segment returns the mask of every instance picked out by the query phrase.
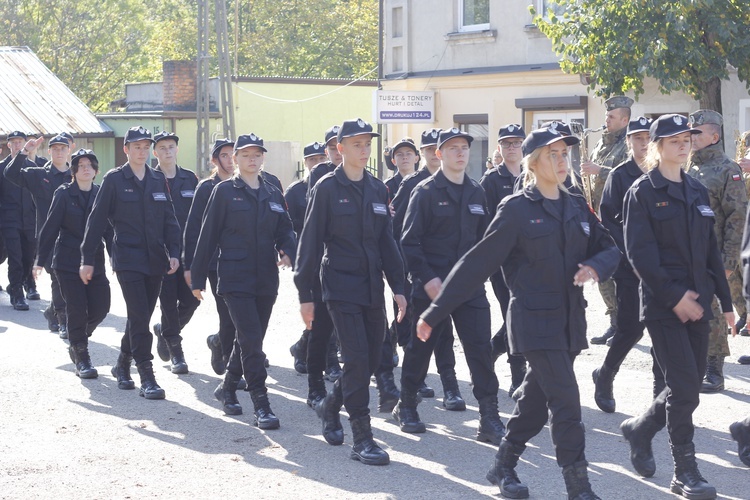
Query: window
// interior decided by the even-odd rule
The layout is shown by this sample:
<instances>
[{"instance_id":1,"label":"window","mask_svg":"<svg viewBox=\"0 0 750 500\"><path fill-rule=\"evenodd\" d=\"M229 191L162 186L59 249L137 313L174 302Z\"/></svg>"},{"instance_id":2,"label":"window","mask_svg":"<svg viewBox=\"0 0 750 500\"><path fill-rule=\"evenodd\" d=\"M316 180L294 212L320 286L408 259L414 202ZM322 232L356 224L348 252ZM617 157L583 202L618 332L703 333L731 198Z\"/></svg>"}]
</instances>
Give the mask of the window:
<instances>
[{"instance_id":1,"label":"window","mask_svg":"<svg viewBox=\"0 0 750 500\"><path fill-rule=\"evenodd\" d=\"M458 0L459 14L459 31L477 31L489 29L489 0Z\"/></svg>"},{"instance_id":2,"label":"window","mask_svg":"<svg viewBox=\"0 0 750 500\"><path fill-rule=\"evenodd\" d=\"M550 9L556 16L562 17L565 11L565 7L557 4L552 1L548 0L536 0L536 4L538 14L542 15L545 19L549 19L549 13Z\"/></svg>"},{"instance_id":3,"label":"window","mask_svg":"<svg viewBox=\"0 0 750 500\"><path fill-rule=\"evenodd\" d=\"M392 9L392 38L398 38L403 37L403 7L398 7Z\"/></svg>"},{"instance_id":4,"label":"window","mask_svg":"<svg viewBox=\"0 0 750 500\"><path fill-rule=\"evenodd\" d=\"M392 72L398 72L403 71L403 46L394 46L392 49Z\"/></svg>"}]
</instances>

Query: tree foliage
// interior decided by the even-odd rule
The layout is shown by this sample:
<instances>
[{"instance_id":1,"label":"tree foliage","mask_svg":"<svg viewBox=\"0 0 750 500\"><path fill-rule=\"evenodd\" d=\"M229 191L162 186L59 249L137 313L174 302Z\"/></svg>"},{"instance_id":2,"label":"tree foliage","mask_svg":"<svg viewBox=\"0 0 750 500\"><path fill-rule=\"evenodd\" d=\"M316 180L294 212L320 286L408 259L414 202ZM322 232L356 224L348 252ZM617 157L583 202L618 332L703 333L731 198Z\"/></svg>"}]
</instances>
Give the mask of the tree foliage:
<instances>
[{"instance_id":1,"label":"tree foliage","mask_svg":"<svg viewBox=\"0 0 750 500\"><path fill-rule=\"evenodd\" d=\"M110 102L124 96L124 83L161 80L162 62L166 60L195 59L197 51L197 0L158 0L153 2L142 0L0 0L0 44L30 47L48 67L94 111L107 111ZM238 73L242 75L346 78L363 75L377 66L377 30L378 0L226 0L230 51L237 51ZM214 43L212 67L218 67ZM215 40L213 13L210 40ZM234 42L235 27L238 38L237 48ZM214 0L207 0L213 12Z\"/></svg>"},{"instance_id":2,"label":"tree foliage","mask_svg":"<svg viewBox=\"0 0 750 500\"><path fill-rule=\"evenodd\" d=\"M737 69L737 76L750 87L750 11L747 0L636 0L621 2L606 0L549 0L563 9L564 14L556 15L551 10L546 18L531 8L535 25L551 40L554 50L562 57L561 66L564 72L586 75L598 95L606 96L633 91L637 96L643 93L643 78L651 77L657 80L663 93L682 91L701 101L701 106L721 111L720 82L729 78L729 64Z\"/></svg>"}]
</instances>

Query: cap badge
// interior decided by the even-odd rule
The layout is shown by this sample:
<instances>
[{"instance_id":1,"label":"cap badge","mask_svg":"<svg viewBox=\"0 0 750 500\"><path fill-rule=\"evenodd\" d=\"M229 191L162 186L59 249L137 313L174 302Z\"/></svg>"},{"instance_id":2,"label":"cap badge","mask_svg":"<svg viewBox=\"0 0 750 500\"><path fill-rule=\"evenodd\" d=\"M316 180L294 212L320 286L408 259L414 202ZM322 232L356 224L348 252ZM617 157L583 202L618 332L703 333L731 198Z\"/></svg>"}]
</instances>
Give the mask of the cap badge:
<instances>
[{"instance_id":1,"label":"cap badge","mask_svg":"<svg viewBox=\"0 0 750 500\"><path fill-rule=\"evenodd\" d=\"M674 115L673 120L676 125L682 125L683 123L683 118L680 116L675 116Z\"/></svg>"},{"instance_id":2,"label":"cap badge","mask_svg":"<svg viewBox=\"0 0 750 500\"><path fill-rule=\"evenodd\" d=\"M550 123L550 127L549 125L550 130L554 130L556 131L558 126L558 122L554 121Z\"/></svg>"},{"instance_id":3,"label":"cap badge","mask_svg":"<svg viewBox=\"0 0 750 500\"><path fill-rule=\"evenodd\" d=\"M250 140L252 141L256 141L257 139L257 135L256 137L254 133L251 133L250 136Z\"/></svg>"},{"instance_id":4,"label":"cap badge","mask_svg":"<svg viewBox=\"0 0 750 500\"><path fill-rule=\"evenodd\" d=\"M454 127L450 131L451 133L456 134L460 133L459 129Z\"/></svg>"},{"instance_id":5,"label":"cap badge","mask_svg":"<svg viewBox=\"0 0 750 500\"><path fill-rule=\"evenodd\" d=\"M148 132L142 127L139 127L138 130L139 133L143 135L144 135Z\"/></svg>"},{"instance_id":6,"label":"cap badge","mask_svg":"<svg viewBox=\"0 0 750 500\"><path fill-rule=\"evenodd\" d=\"M365 128L365 124L363 120L362 119L358 119L357 121L357 125L361 128Z\"/></svg>"},{"instance_id":7,"label":"cap badge","mask_svg":"<svg viewBox=\"0 0 750 500\"><path fill-rule=\"evenodd\" d=\"M320 148L320 144L316 142L315 142L313 146L313 147L315 150L319 150Z\"/></svg>"},{"instance_id":8,"label":"cap badge","mask_svg":"<svg viewBox=\"0 0 750 500\"><path fill-rule=\"evenodd\" d=\"M643 126L645 126L647 123L647 119L645 117L641 117L643 118L640 118L639 123Z\"/></svg>"},{"instance_id":9,"label":"cap badge","mask_svg":"<svg viewBox=\"0 0 750 500\"><path fill-rule=\"evenodd\" d=\"M433 129L431 133L432 138L438 138L439 132L438 134L438 130L434 129Z\"/></svg>"},{"instance_id":10,"label":"cap badge","mask_svg":"<svg viewBox=\"0 0 750 500\"><path fill-rule=\"evenodd\" d=\"M334 126L332 130L334 133L338 133L340 129L341 128L337 125L338 126Z\"/></svg>"},{"instance_id":11,"label":"cap badge","mask_svg":"<svg viewBox=\"0 0 750 500\"><path fill-rule=\"evenodd\" d=\"M512 133L515 129L514 125L509 125L508 127L508 131Z\"/></svg>"},{"instance_id":12,"label":"cap badge","mask_svg":"<svg viewBox=\"0 0 750 500\"><path fill-rule=\"evenodd\" d=\"M554 135L560 135L560 132L555 128L550 128L549 131L551 133Z\"/></svg>"}]
</instances>

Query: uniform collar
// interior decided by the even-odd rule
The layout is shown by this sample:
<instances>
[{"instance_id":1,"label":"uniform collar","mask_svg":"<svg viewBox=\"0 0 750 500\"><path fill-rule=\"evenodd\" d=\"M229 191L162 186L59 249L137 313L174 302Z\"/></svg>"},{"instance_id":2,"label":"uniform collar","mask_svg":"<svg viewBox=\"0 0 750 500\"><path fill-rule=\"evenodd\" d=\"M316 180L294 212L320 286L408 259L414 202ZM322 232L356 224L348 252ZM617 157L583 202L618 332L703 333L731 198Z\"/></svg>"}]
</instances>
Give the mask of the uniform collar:
<instances>
[{"instance_id":1,"label":"uniform collar","mask_svg":"<svg viewBox=\"0 0 750 500\"><path fill-rule=\"evenodd\" d=\"M690 162L699 166L710 162L717 159L723 159L725 155L724 151L723 142L719 141L717 144L713 144L691 154Z\"/></svg>"},{"instance_id":2,"label":"uniform collar","mask_svg":"<svg viewBox=\"0 0 750 500\"><path fill-rule=\"evenodd\" d=\"M554 200L549 200L542 195L535 185L525 187L522 192L524 197L532 201L540 202L546 211L555 218L559 217L557 210L552 209L550 205ZM577 212L576 207L574 207L572 198L576 194L568 194L562 191L561 190L560 195L562 199L563 207L563 214L566 221L574 217Z\"/></svg>"},{"instance_id":3,"label":"uniform collar","mask_svg":"<svg viewBox=\"0 0 750 500\"><path fill-rule=\"evenodd\" d=\"M640 177L644 172L640 168L632 156L628 160L623 166L627 173L635 177Z\"/></svg>"},{"instance_id":4,"label":"uniform collar","mask_svg":"<svg viewBox=\"0 0 750 500\"><path fill-rule=\"evenodd\" d=\"M343 169L343 165L338 165L333 171L335 179L341 184L346 185L350 185L354 183L346 175ZM372 184L373 179L369 172L365 169L363 173L363 181L367 184Z\"/></svg>"},{"instance_id":5,"label":"uniform collar","mask_svg":"<svg viewBox=\"0 0 750 500\"><path fill-rule=\"evenodd\" d=\"M698 197L698 190L692 182L696 182L691 176L686 175L684 171L680 170L681 179L684 187L676 185L676 183L668 181L657 168L653 168L647 174L652 185L656 189L666 189L668 194L672 197L680 200L684 200L690 206Z\"/></svg>"},{"instance_id":6,"label":"uniform collar","mask_svg":"<svg viewBox=\"0 0 750 500\"><path fill-rule=\"evenodd\" d=\"M441 168L433 175L435 186L442 189L447 189L450 184L452 184L447 178ZM468 175L464 172L464 184L470 182Z\"/></svg>"},{"instance_id":7,"label":"uniform collar","mask_svg":"<svg viewBox=\"0 0 750 500\"><path fill-rule=\"evenodd\" d=\"M233 175L230 180L235 188L244 190L251 195L252 188L243 180L237 175ZM266 186L266 182L259 175L259 188L257 192L259 201L270 197L270 192Z\"/></svg>"},{"instance_id":8,"label":"uniform collar","mask_svg":"<svg viewBox=\"0 0 750 500\"><path fill-rule=\"evenodd\" d=\"M126 178L135 178L135 175L129 162L122 166L122 170L123 174ZM152 178L156 178L158 177L155 171L147 165L145 167L146 172L144 176L149 176Z\"/></svg>"},{"instance_id":9,"label":"uniform collar","mask_svg":"<svg viewBox=\"0 0 750 500\"><path fill-rule=\"evenodd\" d=\"M624 139L627 132L627 126L619 131L610 133L605 131L602 136L602 144L608 145L616 143Z\"/></svg>"}]
</instances>

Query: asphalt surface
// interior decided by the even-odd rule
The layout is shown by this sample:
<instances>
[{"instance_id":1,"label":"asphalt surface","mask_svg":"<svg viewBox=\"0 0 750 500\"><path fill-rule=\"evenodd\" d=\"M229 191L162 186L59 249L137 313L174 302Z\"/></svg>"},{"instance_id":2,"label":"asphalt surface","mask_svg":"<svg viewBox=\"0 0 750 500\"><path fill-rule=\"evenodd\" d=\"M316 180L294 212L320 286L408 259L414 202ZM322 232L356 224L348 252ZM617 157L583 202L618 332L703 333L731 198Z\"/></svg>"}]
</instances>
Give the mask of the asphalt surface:
<instances>
[{"instance_id":1,"label":"asphalt surface","mask_svg":"<svg viewBox=\"0 0 750 500\"><path fill-rule=\"evenodd\" d=\"M67 343L48 331L42 313L49 300L49 278L43 275L38 284L43 300L32 302L29 312L13 311L4 291L0 295L0 498L229 498L247 495L254 498L468 498L499 497L499 490L484 478L496 447L475 441L478 413L460 343L456 341L458 378L468 410L454 413L441 408L442 386L433 364L426 382L435 389L436 398L426 400L417 408L429 431L423 435L402 434L389 415L376 413L377 390L371 385L372 424L376 440L390 453L391 465L383 467L366 466L350 459L351 432L344 414L345 445L332 448L322 439L320 422L305 402L307 390L306 376L296 374L288 349L303 330L290 271L282 271L280 294L273 313L264 348L270 361L267 384L272 408L281 421L280 430L262 431L252 426L252 404L247 393L238 394L245 413L237 418L224 415L212 392L221 379L211 370L205 336L216 332L216 314L211 294L182 333L190 374L173 376L165 363L155 359L156 377L168 397L163 401L145 401L136 391L120 391L111 375L125 321L125 309L115 277L111 275L113 302L111 313L90 340L91 357L100 374L97 380L78 380L67 353ZM615 381L616 414L604 414L594 405L591 371L602 363L607 347L593 346L578 357L576 364L586 429L589 475L594 491L603 498L634 499L668 498L672 464L666 432L659 432L653 444L658 469L653 479L638 478L629 462L629 447L619 433L619 423L649 406L651 395L649 343L647 334L626 360ZM737 355L750 353L750 337L730 338L732 353L725 365L726 391L703 396L694 417L696 427L695 442L700 470L723 498L750 498L750 471L737 459L737 449L728 432L729 424L750 414L750 367L736 364ZM535 498L565 499L565 488L547 429L531 441L516 470ZM589 337L601 334L608 325L597 289L587 284ZM511 380L505 356L495 365L500 383L500 412L505 422L514 407L506 392ZM494 328L500 325L499 310L492 296ZM6 285L6 266L1 265L0 284Z\"/></svg>"}]
</instances>

